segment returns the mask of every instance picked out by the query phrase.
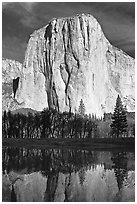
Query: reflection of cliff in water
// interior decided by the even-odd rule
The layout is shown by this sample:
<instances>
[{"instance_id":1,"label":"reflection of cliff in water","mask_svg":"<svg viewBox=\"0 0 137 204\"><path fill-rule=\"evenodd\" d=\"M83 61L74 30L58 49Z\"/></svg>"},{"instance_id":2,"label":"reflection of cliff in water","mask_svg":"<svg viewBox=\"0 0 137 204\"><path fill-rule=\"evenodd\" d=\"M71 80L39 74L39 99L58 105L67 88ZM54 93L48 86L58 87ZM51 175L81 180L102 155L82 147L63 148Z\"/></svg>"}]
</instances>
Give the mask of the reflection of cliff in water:
<instances>
[{"instance_id":1,"label":"reflection of cliff in water","mask_svg":"<svg viewBox=\"0 0 137 204\"><path fill-rule=\"evenodd\" d=\"M57 186L58 176L58 172L57 174L53 175L55 174L49 174L47 180L47 187L45 193L44 201L49 202L53 202L54 200L55 193Z\"/></svg>"},{"instance_id":2,"label":"reflection of cliff in water","mask_svg":"<svg viewBox=\"0 0 137 204\"><path fill-rule=\"evenodd\" d=\"M24 202L31 201L62 202L84 202L88 201L92 202L97 201L99 202L116 201L116 197L120 196L119 200L125 201L134 201L134 169L131 170L127 164L129 155L134 155L131 153L121 153L99 152L84 150L79 150L43 149L33 149L3 148L3 178L7 177L7 181L3 183L3 189L8 184L8 180L13 184L11 192L11 199ZM110 160L111 164L109 166L108 164ZM108 170L107 166L111 167ZM3 200L4 202L4 195Z\"/></svg>"}]
</instances>

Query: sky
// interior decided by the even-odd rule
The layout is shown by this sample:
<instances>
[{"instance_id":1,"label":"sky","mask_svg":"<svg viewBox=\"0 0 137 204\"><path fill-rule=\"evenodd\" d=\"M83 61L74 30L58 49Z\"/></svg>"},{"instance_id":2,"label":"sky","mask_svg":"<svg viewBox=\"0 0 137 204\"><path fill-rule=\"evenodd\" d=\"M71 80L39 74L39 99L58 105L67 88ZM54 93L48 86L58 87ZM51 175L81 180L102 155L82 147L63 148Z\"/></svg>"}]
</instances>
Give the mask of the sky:
<instances>
[{"instance_id":1,"label":"sky","mask_svg":"<svg viewBox=\"0 0 137 204\"><path fill-rule=\"evenodd\" d=\"M133 2L9 2L3 2L2 5L2 55L4 58L13 59L18 61L22 63L25 56L25 52L30 35L33 31L38 29L48 24L49 21L53 18L72 16L73 15L83 13L87 13L93 15L97 19L101 26L106 37L110 42L113 45L121 49L131 56L135 58L135 3Z\"/></svg>"}]
</instances>

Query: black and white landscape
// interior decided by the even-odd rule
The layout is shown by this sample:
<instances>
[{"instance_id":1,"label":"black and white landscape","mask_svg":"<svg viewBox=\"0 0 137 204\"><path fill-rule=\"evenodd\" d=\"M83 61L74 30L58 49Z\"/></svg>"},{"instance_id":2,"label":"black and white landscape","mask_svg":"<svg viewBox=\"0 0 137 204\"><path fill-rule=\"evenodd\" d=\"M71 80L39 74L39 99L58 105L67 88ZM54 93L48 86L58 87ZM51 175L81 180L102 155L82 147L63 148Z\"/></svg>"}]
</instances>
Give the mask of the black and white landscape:
<instances>
[{"instance_id":1,"label":"black and white landscape","mask_svg":"<svg viewBox=\"0 0 137 204\"><path fill-rule=\"evenodd\" d=\"M67 2L59 3L16 2L12 3L3 3L3 49L2 72L2 168L2 199L5 203L9 201L22 202L111 202L127 202L135 201L135 82L134 35L135 3L101 3L83 2L71 3Z\"/></svg>"}]
</instances>

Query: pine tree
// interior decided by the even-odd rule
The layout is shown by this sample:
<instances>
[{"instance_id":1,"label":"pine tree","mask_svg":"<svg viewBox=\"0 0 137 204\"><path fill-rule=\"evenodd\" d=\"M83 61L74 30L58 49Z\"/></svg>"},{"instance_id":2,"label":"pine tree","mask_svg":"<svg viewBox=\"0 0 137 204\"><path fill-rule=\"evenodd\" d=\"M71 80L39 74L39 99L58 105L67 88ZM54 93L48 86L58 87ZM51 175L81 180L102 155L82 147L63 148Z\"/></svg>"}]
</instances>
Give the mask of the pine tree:
<instances>
[{"instance_id":1,"label":"pine tree","mask_svg":"<svg viewBox=\"0 0 137 204\"><path fill-rule=\"evenodd\" d=\"M84 116L85 114L85 106L82 99L81 99L78 111L79 113L79 115Z\"/></svg>"},{"instance_id":2,"label":"pine tree","mask_svg":"<svg viewBox=\"0 0 137 204\"><path fill-rule=\"evenodd\" d=\"M115 106L113 115L112 116L112 122L111 126L112 134L116 136L117 138L128 130L127 129L128 124L127 126L126 110L123 106L122 103L120 96L118 95L116 102L116 106Z\"/></svg>"},{"instance_id":3,"label":"pine tree","mask_svg":"<svg viewBox=\"0 0 137 204\"><path fill-rule=\"evenodd\" d=\"M115 152L117 153L112 153L112 155L111 159L113 163L114 172L116 177L119 190L122 188L124 180L128 173L127 168L127 164L128 160L127 157L127 153L125 152Z\"/></svg>"}]
</instances>

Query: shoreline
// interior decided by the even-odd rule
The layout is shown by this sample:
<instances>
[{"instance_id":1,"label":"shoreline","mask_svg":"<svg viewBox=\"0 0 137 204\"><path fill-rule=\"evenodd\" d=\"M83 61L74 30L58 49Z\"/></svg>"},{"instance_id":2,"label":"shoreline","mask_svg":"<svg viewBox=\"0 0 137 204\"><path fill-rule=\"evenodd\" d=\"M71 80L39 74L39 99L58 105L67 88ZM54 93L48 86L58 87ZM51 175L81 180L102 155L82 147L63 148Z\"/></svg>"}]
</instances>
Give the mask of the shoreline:
<instances>
[{"instance_id":1,"label":"shoreline","mask_svg":"<svg viewBox=\"0 0 137 204\"><path fill-rule=\"evenodd\" d=\"M59 139L54 138L46 139L21 139L7 138L3 138L2 141L2 147L16 147L35 148L71 148L80 149L107 150L116 150L114 149L126 150L128 149L134 151L135 149L135 138L121 138L117 139L111 138L103 138L85 139L63 139L57 138Z\"/></svg>"}]
</instances>

